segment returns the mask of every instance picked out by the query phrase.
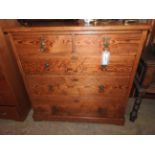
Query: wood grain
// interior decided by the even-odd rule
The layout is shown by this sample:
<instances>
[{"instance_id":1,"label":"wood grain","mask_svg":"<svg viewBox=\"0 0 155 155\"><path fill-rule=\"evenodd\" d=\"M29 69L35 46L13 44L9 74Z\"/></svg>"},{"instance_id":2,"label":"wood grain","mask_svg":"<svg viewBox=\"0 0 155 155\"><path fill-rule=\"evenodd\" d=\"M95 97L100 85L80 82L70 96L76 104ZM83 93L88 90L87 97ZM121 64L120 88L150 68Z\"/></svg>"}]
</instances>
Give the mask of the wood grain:
<instances>
[{"instance_id":1,"label":"wood grain","mask_svg":"<svg viewBox=\"0 0 155 155\"><path fill-rule=\"evenodd\" d=\"M13 36L15 47L16 47L18 52L19 52L19 55L26 56L32 56L45 55L49 56L60 55L66 55L71 53L72 51L72 39L71 35L31 35L27 37L22 35L17 37ZM40 44L42 38L45 45L45 49L42 53L40 50Z\"/></svg>"},{"instance_id":2,"label":"wood grain","mask_svg":"<svg viewBox=\"0 0 155 155\"><path fill-rule=\"evenodd\" d=\"M25 84L31 100L34 111L34 120L80 120L123 124L125 111L128 97L132 84L138 62L149 26L147 25L130 25L122 26L124 25L106 26L82 26L78 25L76 26L67 26L39 27L26 28L4 29L5 33L9 33L10 39L13 49L14 55L16 59ZM101 60L101 53L104 49L103 44L103 38L110 38L109 46L110 54L110 63L106 68L102 68L100 64ZM45 42L45 48L44 52L40 52L40 37L43 37Z\"/></svg>"},{"instance_id":3,"label":"wood grain","mask_svg":"<svg viewBox=\"0 0 155 155\"><path fill-rule=\"evenodd\" d=\"M124 125L125 121L124 117L118 117L120 118L112 117L91 117L75 116L53 116L53 115L41 112L42 113L35 111L34 110L33 116L34 120L38 121L42 121L46 120L49 121L67 121L67 122L69 121L74 122L72 121L76 122L80 122L93 123L91 122L98 123L102 123L102 124L104 123L109 124Z\"/></svg>"},{"instance_id":4,"label":"wood grain","mask_svg":"<svg viewBox=\"0 0 155 155\"><path fill-rule=\"evenodd\" d=\"M41 100L40 98L36 100L33 101L33 107L36 112L44 113L55 116L74 116L93 117L114 117L114 116L118 118L123 116L123 114L121 110L123 107L122 101L123 103L123 98L113 98L107 97L103 98L98 96L99 97L89 96L84 96L86 97L80 96L64 96L66 97L61 96L57 96L47 100Z\"/></svg>"},{"instance_id":5,"label":"wood grain","mask_svg":"<svg viewBox=\"0 0 155 155\"><path fill-rule=\"evenodd\" d=\"M86 76L88 77L82 76L45 76L29 76L27 79L29 90L29 94L30 92L31 96L35 95L39 96L54 95L77 95L81 96L86 95L90 95L107 96L111 96L112 93L113 95L117 96L124 96L128 88L129 77L125 77L121 78L117 77L111 77L113 78L98 76ZM104 86L104 90L100 90L100 86Z\"/></svg>"},{"instance_id":6,"label":"wood grain","mask_svg":"<svg viewBox=\"0 0 155 155\"><path fill-rule=\"evenodd\" d=\"M75 49L72 49L73 40L72 39L71 35L42 35L34 34L36 35L31 35L13 36L15 46L20 55L25 56L29 56L46 55L48 56L61 55L61 56L69 54L74 51L75 53L85 55L100 55L103 49L103 39L106 38L110 38L110 50L111 54L124 55L135 55L138 48L140 35L126 34L117 35L105 34L107 35L75 35L73 39L74 39ZM43 38L45 43L45 50L44 52L40 52L40 38ZM131 46L127 46L130 42Z\"/></svg>"},{"instance_id":7,"label":"wood grain","mask_svg":"<svg viewBox=\"0 0 155 155\"><path fill-rule=\"evenodd\" d=\"M112 34L107 34L105 35L76 35L75 38L75 51L80 54L85 55L100 55L104 48L103 46L104 40L104 38L110 38L109 45L110 43L109 50L111 54L122 55L135 55L138 47L139 41L139 35L125 34L116 35ZM130 44L131 46L128 45Z\"/></svg>"},{"instance_id":8,"label":"wood grain","mask_svg":"<svg viewBox=\"0 0 155 155\"><path fill-rule=\"evenodd\" d=\"M114 33L118 33L122 32L125 33L129 32L137 34L137 33L141 33L141 31L145 30L145 31L149 30L151 26L147 24L131 24L127 25L119 24L121 25L116 24L112 25L106 25L102 24L94 26L95 25L86 26L82 24L73 25L68 26L64 25L60 24L62 25L50 26L34 27L28 28L30 27L23 27L7 28L3 28L3 31L9 33L29 33L47 33L45 32L52 33L52 32L56 33L58 32L63 33L67 32L68 33L72 32L77 33L83 33L88 31L89 34L94 32L95 33L99 33L101 31L105 33L109 33L107 32Z\"/></svg>"},{"instance_id":9,"label":"wood grain","mask_svg":"<svg viewBox=\"0 0 155 155\"><path fill-rule=\"evenodd\" d=\"M132 70L132 66L135 58L134 56L127 57L127 56L122 57L118 56L111 56L110 59L110 64L106 67L108 68L102 68L100 64L101 64L101 57L82 57L75 56L71 57L54 57L50 58L44 57L32 58L34 57L28 58L27 57L21 58L21 63L23 71L25 75L30 74L49 74L66 75L83 74L81 73L92 75L96 74L99 75L107 74L116 75L130 75ZM48 66L46 69L45 65L48 64Z\"/></svg>"}]
</instances>

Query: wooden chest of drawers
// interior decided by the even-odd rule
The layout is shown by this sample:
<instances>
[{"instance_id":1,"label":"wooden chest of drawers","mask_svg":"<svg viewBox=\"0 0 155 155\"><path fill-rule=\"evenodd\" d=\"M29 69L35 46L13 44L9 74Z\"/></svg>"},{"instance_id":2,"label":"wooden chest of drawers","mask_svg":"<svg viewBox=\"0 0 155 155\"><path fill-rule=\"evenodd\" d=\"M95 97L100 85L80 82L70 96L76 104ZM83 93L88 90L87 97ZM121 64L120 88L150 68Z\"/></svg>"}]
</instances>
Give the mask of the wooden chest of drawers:
<instances>
[{"instance_id":1,"label":"wooden chest of drawers","mask_svg":"<svg viewBox=\"0 0 155 155\"><path fill-rule=\"evenodd\" d=\"M33 106L35 120L72 120L96 122L101 122L123 124L126 105L136 69L143 45L146 38L148 26L116 26L112 27L105 26L95 27L85 27L68 26L64 27L52 27L7 29L5 30L10 40L17 61ZM110 38L110 64L105 68L101 66L101 53L103 50L103 38Z\"/></svg>"}]
</instances>

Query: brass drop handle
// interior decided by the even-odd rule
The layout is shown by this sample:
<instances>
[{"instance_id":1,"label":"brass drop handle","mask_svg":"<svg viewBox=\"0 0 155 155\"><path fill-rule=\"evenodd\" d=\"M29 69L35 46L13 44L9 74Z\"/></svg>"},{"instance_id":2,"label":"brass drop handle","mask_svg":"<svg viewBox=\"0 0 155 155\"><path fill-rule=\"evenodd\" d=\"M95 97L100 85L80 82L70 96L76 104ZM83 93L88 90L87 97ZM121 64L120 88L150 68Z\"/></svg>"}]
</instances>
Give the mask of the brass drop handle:
<instances>
[{"instance_id":1,"label":"brass drop handle","mask_svg":"<svg viewBox=\"0 0 155 155\"><path fill-rule=\"evenodd\" d=\"M103 72L105 69L105 72L108 68L108 65L101 65L100 68Z\"/></svg>"},{"instance_id":2,"label":"brass drop handle","mask_svg":"<svg viewBox=\"0 0 155 155\"><path fill-rule=\"evenodd\" d=\"M102 39L104 40L103 46L103 50L101 56L101 68L105 69L105 67L106 69L109 64L110 55L109 46L110 43L109 42L110 38L106 38Z\"/></svg>"},{"instance_id":3,"label":"brass drop handle","mask_svg":"<svg viewBox=\"0 0 155 155\"><path fill-rule=\"evenodd\" d=\"M77 61L78 59L78 57L74 55L71 57L72 62L73 61Z\"/></svg>"},{"instance_id":4,"label":"brass drop handle","mask_svg":"<svg viewBox=\"0 0 155 155\"><path fill-rule=\"evenodd\" d=\"M47 63L44 64L44 69L48 70L49 66L49 64Z\"/></svg>"},{"instance_id":5,"label":"brass drop handle","mask_svg":"<svg viewBox=\"0 0 155 155\"><path fill-rule=\"evenodd\" d=\"M44 52L46 47L45 45L45 41L43 37L41 37L40 40L39 45L41 53L42 52Z\"/></svg>"},{"instance_id":6,"label":"brass drop handle","mask_svg":"<svg viewBox=\"0 0 155 155\"><path fill-rule=\"evenodd\" d=\"M105 89L104 85L99 85L99 92L104 92Z\"/></svg>"}]
</instances>

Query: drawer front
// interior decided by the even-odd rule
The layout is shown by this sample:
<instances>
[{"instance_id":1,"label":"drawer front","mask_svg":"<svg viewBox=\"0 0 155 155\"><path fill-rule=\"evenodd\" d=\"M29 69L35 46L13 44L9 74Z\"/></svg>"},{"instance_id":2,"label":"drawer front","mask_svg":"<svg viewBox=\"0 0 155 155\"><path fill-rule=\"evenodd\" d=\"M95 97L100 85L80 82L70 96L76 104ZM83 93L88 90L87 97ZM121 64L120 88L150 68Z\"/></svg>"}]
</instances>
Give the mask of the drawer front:
<instances>
[{"instance_id":1,"label":"drawer front","mask_svg":"<svg viewBox=\"0 0 155 155\"><path fill-rule=\"evenodd\" d=\"M17 119L18 117L18 115L16 107L2 106L0 106L0 118L13 119Z\"/></svg>"},{"instance_id":2,"label":"drawer front","mask_svg":"<svg viewBox=\"0 0 155 155\"><path fill-rule=\"evenodd\" d=\"M33 106L34 112L56 116L72 116L91 117L122 117L124 113L123 98L116 98L106 97L106 98L94 96L87 96L83 97L79 96L64 96L66 97L60 96L56 96L49 99L43 100L40 98L36 100L33 100Z\"/></svg>"},{"instance_id":3,"label":"drawer front","mask_svg":"<svg viewBox=\"0 0 155 155\"><path fill-rule=\"evenodd\" d=\"M20 35L14 35L13 38L16 49L17 52L19 56L30 56L28 57L35 56L40 56L38 55L44 56L44 55L48 56L52 55L50 56L62 55L62 56L70 54L72 51L72 39L71 35L53 35L35 34L27 34L23 35L18 34Z\"/></svg>"},{"instance_id":4,"label":"drawer front","mask_svg":"<svg viewBox=\"0 0 155 155\"><path fill-rule=\"evenodd\" d=\"M77 74L90 74L92 75L97 74L104 75L102 74L125 75L130 75L135 58L135 56L119 56L111 55L110 60L110 62L107 68L106 69L102 68L100 64L101 62L101 57L97 56L96 57L84 56L86 57L82 56L64 57L44 58L46 57L38 58L21 58L21 62L23 70L25 74L57 74L61 75L64 74L68 75Z\"/></svg>"},{"instance_id":5,"label":"drawer front","mask_svg":"<svg viewBox=\"0 0 155 155\"><path fill-rule=\"evenodd\" d=\"M139 47L140 42L141 34L105 34L103 35L76 35L74 40L75 44L75 52L79 54L86 55L100 55L102 50L103 50L104 38L108 38L110 39L109 44L109 46L111 54L122 56L120 55L136 55L137 51Z\"/></svg>"},{"instance_id":6,"label":"drawer front","mask_svg":"<svg viewBox=\"0 0 155 155\"><path fill-rule=\"evenodd\" d=\"M126 93L128 88L129 78L130 77L122 77L124 78L116 77L107 77L107 78L99 76L86 76L88 77L82 76L43 76L30 76L28 77L27 78L27 82L29 89L29 93L32 97L39 96L44 96L46 99L46 96L57 95L76 95L80 96L89 95L103 96L101 97L108 96L119 96L123 97Z\"/></svg>"}]
</instances>

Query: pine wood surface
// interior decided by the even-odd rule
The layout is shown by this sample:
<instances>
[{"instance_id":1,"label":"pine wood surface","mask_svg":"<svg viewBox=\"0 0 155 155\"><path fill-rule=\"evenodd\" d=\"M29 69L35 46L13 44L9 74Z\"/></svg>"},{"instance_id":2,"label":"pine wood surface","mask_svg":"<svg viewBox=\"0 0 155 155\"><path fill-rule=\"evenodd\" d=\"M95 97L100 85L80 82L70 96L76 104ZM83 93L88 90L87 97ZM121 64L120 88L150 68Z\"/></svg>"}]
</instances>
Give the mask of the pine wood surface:
<instances>
[{"instance_id":1,"label":"pine wood surface","mask_svg":"<svg viewBox=\"0 0 155 155\"><path fill-rule=\"evenodd\" d=\"M100 122L109 123L122 124L124 121L124 115L129 94L133 81L137 66L147 35L148 25L136 25L128 26L117 25L113 26L67 26L35 27L4 29L4 31L9 38L12 48L26 87L31 100L34 111L34 120L71 120ZM110 46L109 48L111 56L109 65L105 68L101 67L101 52L104 50L103 43L104 38L110 38Z\"/></svg>"}]
</instances>

